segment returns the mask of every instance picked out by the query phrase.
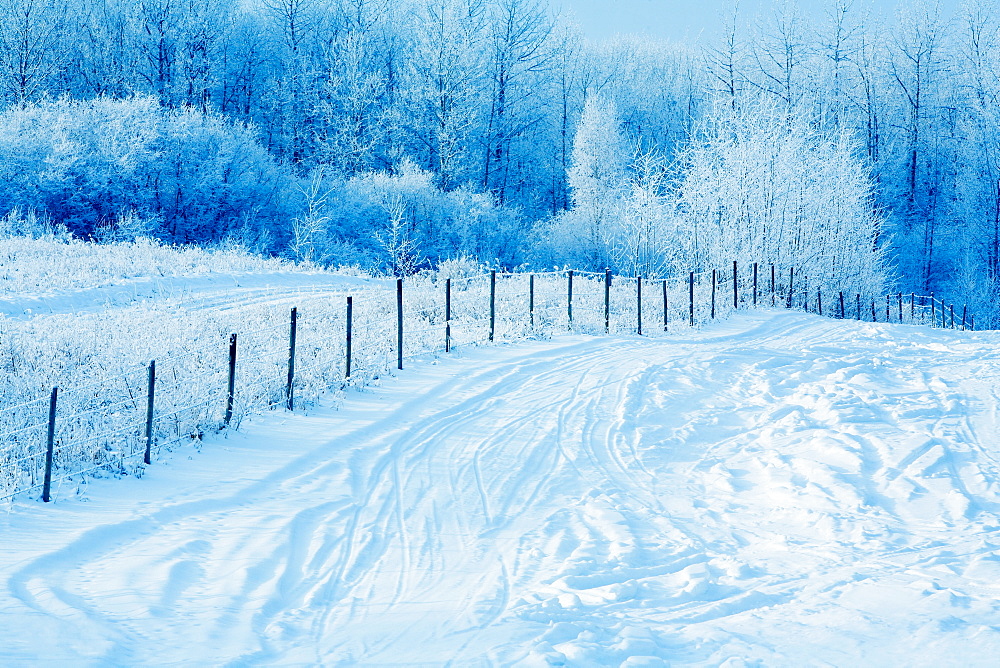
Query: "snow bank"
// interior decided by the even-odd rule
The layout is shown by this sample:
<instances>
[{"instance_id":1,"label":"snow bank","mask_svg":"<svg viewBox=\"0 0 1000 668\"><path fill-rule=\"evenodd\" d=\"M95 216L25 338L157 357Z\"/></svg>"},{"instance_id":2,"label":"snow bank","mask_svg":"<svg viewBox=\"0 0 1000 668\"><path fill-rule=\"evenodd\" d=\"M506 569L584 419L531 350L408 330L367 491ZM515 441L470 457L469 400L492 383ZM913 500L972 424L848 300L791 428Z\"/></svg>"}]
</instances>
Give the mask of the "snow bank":
<instances>
[{"instance_id":1,"label":"snow bank","mask_svg":"<svg viewBox=\"0 0 1000 668\"><path fill-rule=\"evenodd\" d=\"M997 433L998 335L824 319L794 312L762 310L666 339L570 336L466 351L347 393L340 409L254 417L240 433L208 438L200 451L177 450L137 479L91 481L78 496L47 505L21 498L0 522L6 548L0 552L0 654L6 662L374 664L541 665L990 665L1000 647L997 606L1000 553Z\"/></svg>"}]
</instances>

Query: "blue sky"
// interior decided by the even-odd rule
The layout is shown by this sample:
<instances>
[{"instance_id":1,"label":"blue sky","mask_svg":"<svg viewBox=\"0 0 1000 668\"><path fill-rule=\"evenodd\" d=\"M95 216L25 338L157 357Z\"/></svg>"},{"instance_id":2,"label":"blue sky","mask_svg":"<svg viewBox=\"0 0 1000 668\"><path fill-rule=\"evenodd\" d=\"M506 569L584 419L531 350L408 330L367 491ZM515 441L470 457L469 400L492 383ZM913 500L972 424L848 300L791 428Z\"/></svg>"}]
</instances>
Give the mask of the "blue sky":
<instances>
[{"instance_id":1,"label":"blue sky","mask_svg":"<svg viewBox=\"0 0 1000 668\"><path fill-rule=\"evenodd\" d=\"M618 33L645 33L674 40L682 40L686 38L711 37L718 28L719 18L732 4L732 0L697 0L693 2L682 0L550 0L553 7L563 7L566 12L575 16L587 36L598 39ZM740 0L740 14L750 21L757 15L767 16L773 12L778 3L773 0ZM854 0L858 8L869 6L877 15L892 16L899 3L895 0ZM824 0L799 0L798 4L805 15L821 15L828 2ZM954 12L959 0L942 0L940 4L946 13Z\"/></svg>"}]
</instances>

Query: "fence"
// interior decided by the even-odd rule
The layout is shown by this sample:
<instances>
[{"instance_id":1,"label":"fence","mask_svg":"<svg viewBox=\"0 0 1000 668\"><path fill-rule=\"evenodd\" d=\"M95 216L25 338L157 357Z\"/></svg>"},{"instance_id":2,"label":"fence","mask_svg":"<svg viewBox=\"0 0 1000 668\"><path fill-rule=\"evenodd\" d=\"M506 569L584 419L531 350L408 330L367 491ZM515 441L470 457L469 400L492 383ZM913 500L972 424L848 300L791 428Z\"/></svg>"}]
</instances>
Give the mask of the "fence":
<instances>
[{"instance_id":1,"label":"fence","mask_svg":"<svg viewBox=\"0 0 1000 668\"><path fill-rule=\"evenodd\" d=\"M0 407L0 500L38 489L46 502L61 483L99 472L116 475L138 472L163 450L182 442L199 442L205 433L238 426L242 416L280 406L291 410L333 388L366 383L418 356L468 346L568 331L590 334L655 335L721 318L742 307L773 306L801 309L832 317L922 324L973 330L974 321L964 306L960 313L933 295L894 294L879 298L829 289L830 282L811 281L801 272L754 264L741 269L735 261L730 269L695 272L668 279L612 276L611 272L559 271L529 274L493 272L473 276L447 278L432 274L397 280L394 293L369 289L334 304L332 294L314 294L286 313L242 331L213 333L169 355L72 387L55 387L42 395Z\"/></svg>"}]
</instances>

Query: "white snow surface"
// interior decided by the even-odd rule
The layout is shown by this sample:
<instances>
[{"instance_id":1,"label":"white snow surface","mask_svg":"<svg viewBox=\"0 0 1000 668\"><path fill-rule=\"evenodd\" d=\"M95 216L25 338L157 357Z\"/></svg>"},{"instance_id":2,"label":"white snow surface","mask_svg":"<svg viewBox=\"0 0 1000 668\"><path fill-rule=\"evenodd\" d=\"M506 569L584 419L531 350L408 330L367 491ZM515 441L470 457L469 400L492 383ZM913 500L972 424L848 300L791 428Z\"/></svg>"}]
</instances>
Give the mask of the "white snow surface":
<instances>
[{"instance_id":1,"label":"white snow surface","mask_svg":"<svg viewBox=\"0 0 1000 668\"><path fill-rule=\"evenodd\" d=\"M1000 383L1000 335L826 319L801 313L761 310L666 338L564 336L426 358L374 387L349 391L339 406L322 405L304 413L274 412L245 421L241 430L169 453L137 478L95 480L78 490L60 488L52 505L21 497L0 520L0 662L123 665L657 665L994 665L1000 652L1000 543L997 394Z\"/></svg>"}]
</instances>

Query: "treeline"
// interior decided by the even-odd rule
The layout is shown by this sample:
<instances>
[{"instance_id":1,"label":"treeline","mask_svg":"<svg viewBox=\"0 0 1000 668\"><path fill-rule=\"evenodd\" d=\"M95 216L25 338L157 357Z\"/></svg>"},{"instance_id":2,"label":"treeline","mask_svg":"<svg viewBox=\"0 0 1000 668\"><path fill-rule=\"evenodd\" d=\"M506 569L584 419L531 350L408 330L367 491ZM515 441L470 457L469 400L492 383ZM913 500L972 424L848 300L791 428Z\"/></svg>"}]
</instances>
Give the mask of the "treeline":
<instances>
[{"instance_id":1,"label":"treeline","mask_svg":"<svg viewBox=\"0 0 1000 668\"><path fill-rule=\"evenodd\" d=\"M876 23L859 2L831 0L821 18L806 19L790 4L748 27L747 17L731 12L719 39L696 47L626 37L594 45L536 0L250 0L9 0L0 10L0 87L10 123L46 100L122 100L135 107L156 100L162 146L148 143L152 155L195 155L215 167L198 172L205 204L190 203L162 159L137 189L147 193L137 202L76 204L69 221L85 233L130 210L153 217L158 235L171 240L215 239L240 231L303 257L401 270L461 254L504 265L580 260L667 272L672 264L709 262L728 235L753 229L770 240L742 238L739 246L766 259L779 227L788 248L838 267L855 261L829 256L848 229L881 268L885 249L906 290L949 290L991 299L1000 277L1000 144L996 130L1000 89L1000 13L988 2L974 2L950 19L935 4L905 3L889 24ZM24 185L36 198L6 199L7 206L42 207L61 218L66 196L44 197ZM763 200L730 175L747 162L734 156L760 159L747 171L756 185L771 183ZM220 142L228 130L230 152L193 152L187 141ZM722 133L727 118L737 118L742 140ZM192 139L193 129L196 114L205 121L207 135ZM769 179L768 174L798 175L795 187ZM210 205L219 191L234 194L226 206ZM236 196L249 164L247 197ZM20 159L47 164L44 150ZM39 167L40 183L52 183L51 174ZM67 189L78 176L66 168ZM770 141L771 153L753 149Z\"/></svg>"}]
</instances>

